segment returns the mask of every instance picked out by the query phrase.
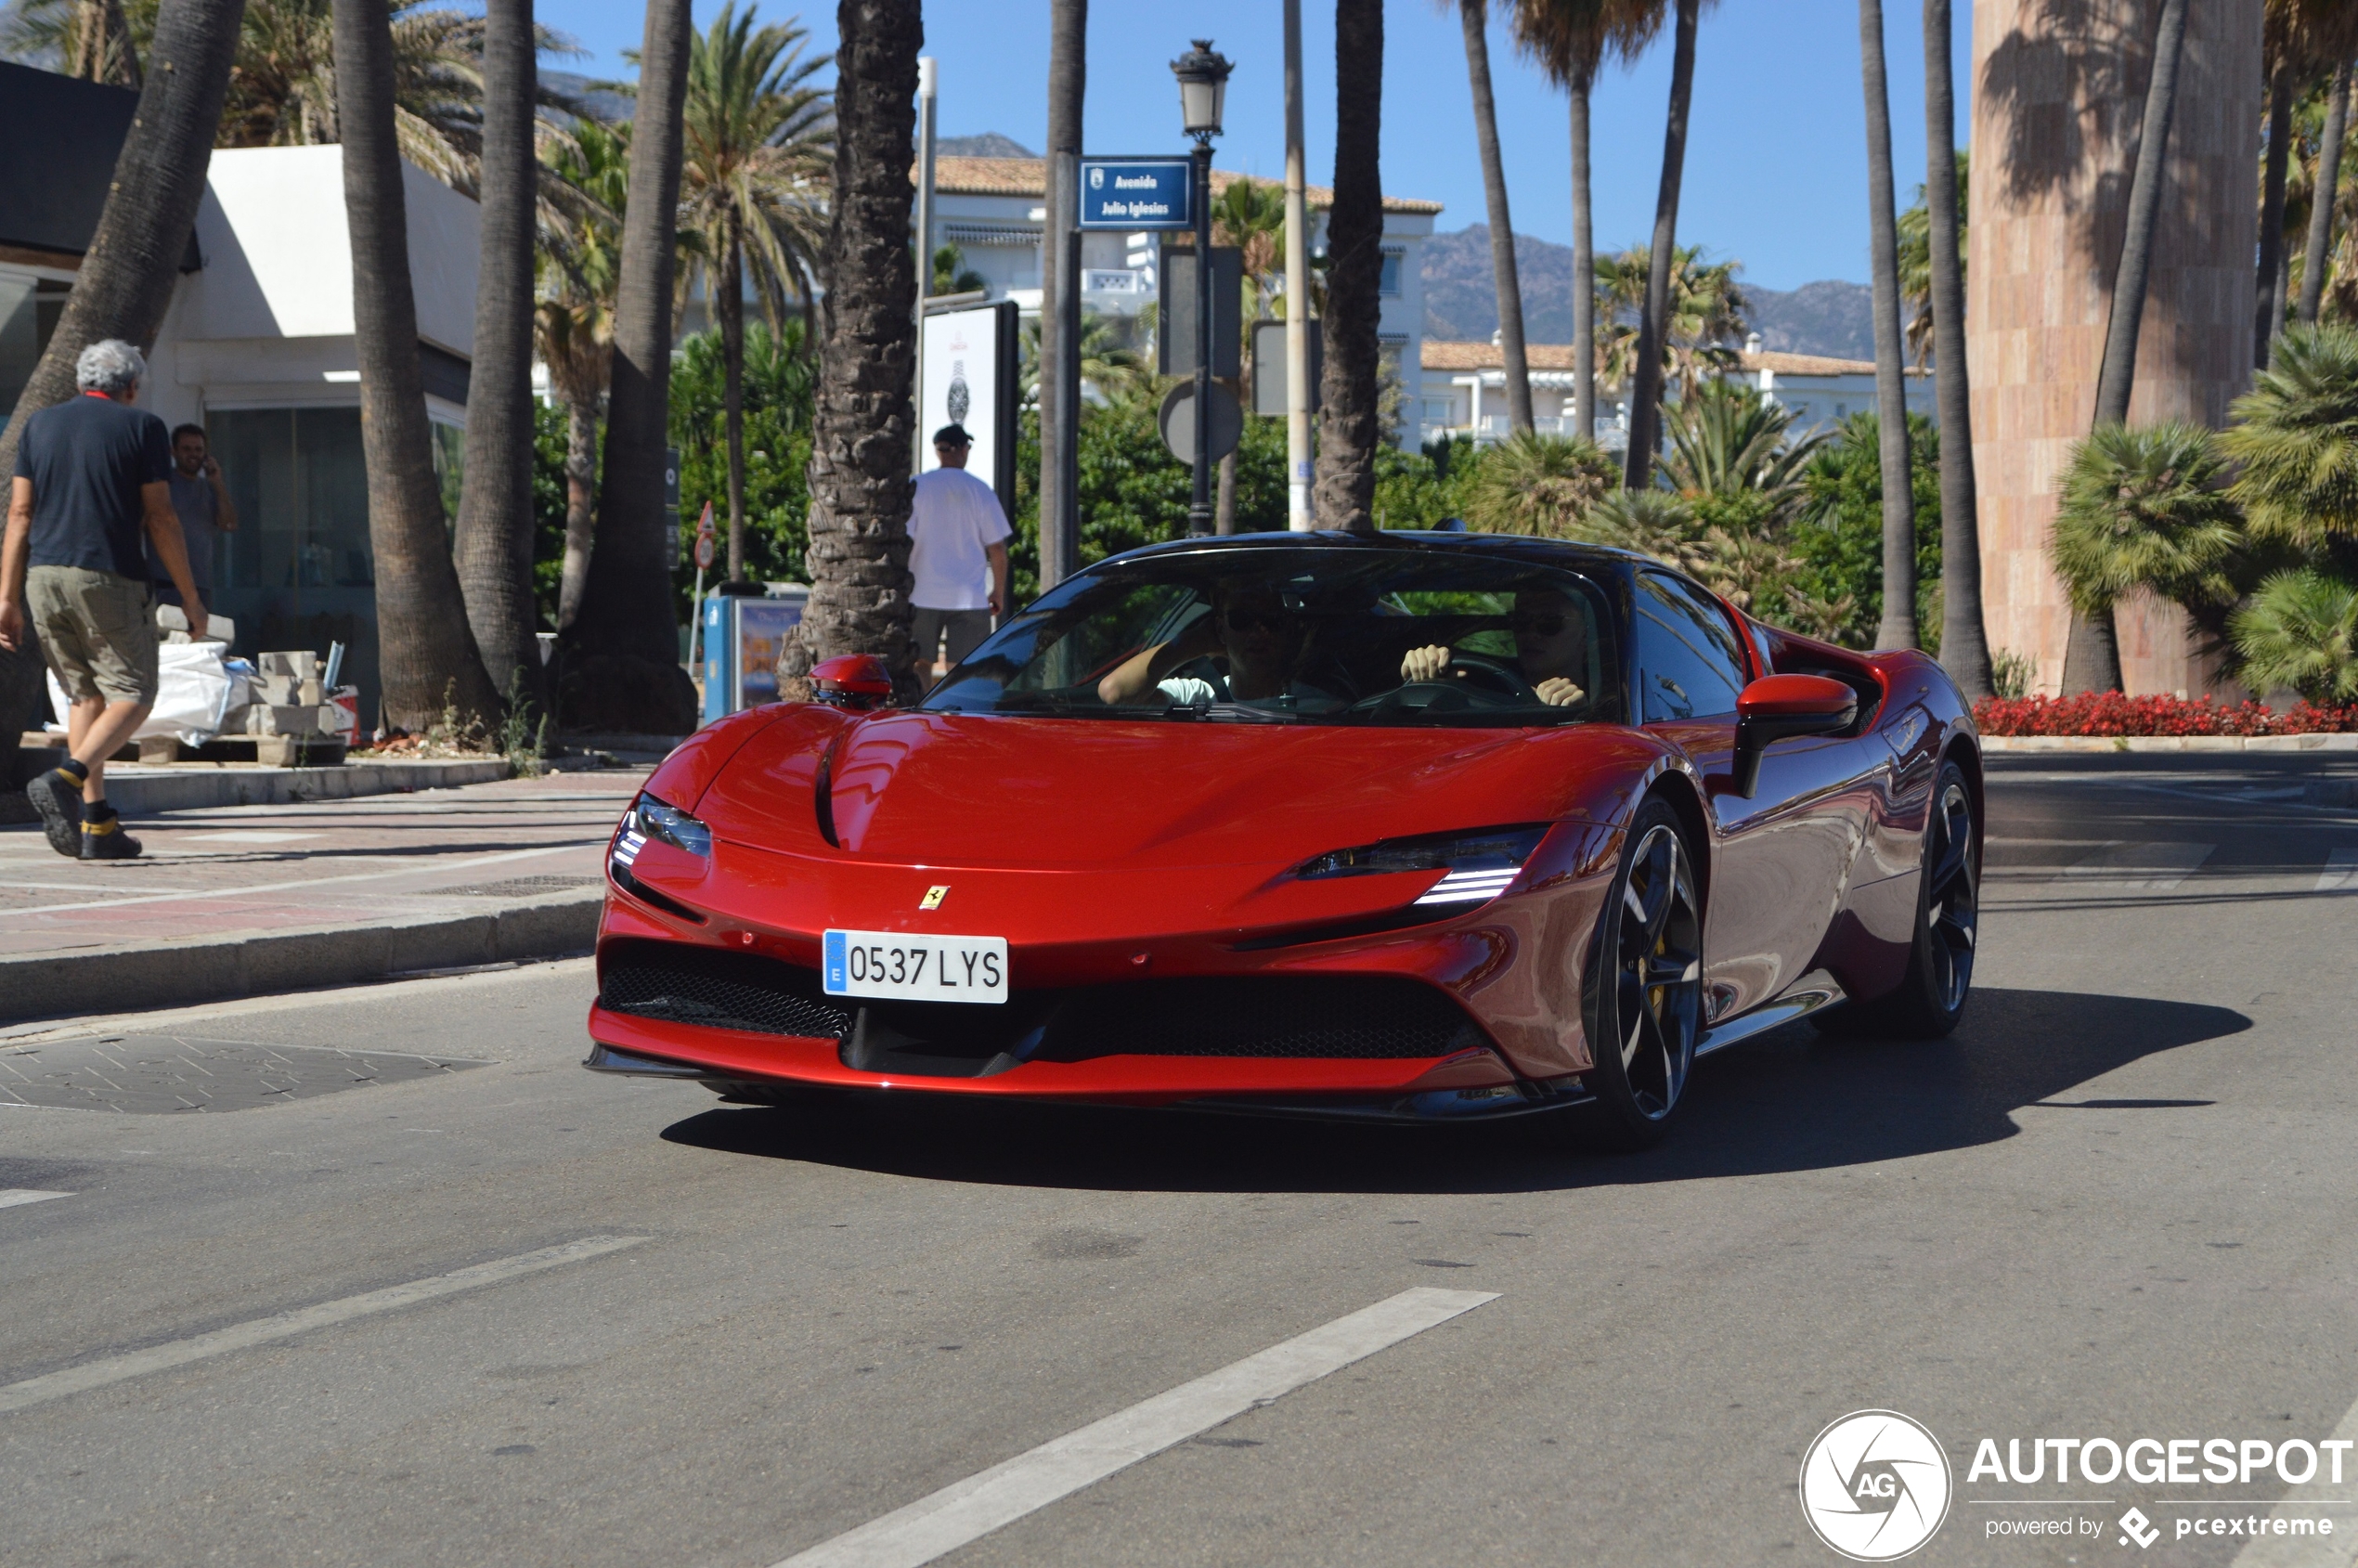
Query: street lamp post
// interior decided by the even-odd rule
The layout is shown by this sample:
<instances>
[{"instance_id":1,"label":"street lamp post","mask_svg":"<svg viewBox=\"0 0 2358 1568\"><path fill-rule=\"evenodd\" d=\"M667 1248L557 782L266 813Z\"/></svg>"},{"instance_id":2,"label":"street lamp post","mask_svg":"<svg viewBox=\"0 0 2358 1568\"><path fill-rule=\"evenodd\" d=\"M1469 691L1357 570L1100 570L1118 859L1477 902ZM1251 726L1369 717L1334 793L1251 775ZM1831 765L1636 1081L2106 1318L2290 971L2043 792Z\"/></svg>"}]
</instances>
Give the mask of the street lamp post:
<instances>
[{"instance_id":1,"label":"street lamp post","mask_svg":"<svg viewBox=\"0 0 2358 1568\"><path fill-rule=\"evenodd\" d=\"M1195 231L1197 354L1193 399L1194 436L1193 490L1188 530L1191 536L1209 536L1215 530L1211 497L1211 414L1213 338L1213 272L1211 252L1211 140L1221 132L1225 83L1232 64L1212 49L1211 41L1198 39L1190 52L1171 64L1181 88L1184 130L1197 142L1191 160L1192 201Z\"/></svg>"}]
</instances>

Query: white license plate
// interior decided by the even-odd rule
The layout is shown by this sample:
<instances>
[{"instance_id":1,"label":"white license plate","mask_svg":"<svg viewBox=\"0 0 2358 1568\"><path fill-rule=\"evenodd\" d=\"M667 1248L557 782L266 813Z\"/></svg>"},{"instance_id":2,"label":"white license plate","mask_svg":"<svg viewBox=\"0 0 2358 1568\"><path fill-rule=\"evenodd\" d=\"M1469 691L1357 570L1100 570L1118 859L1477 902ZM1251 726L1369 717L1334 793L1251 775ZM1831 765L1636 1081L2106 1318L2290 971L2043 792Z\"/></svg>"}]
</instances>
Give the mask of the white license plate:
<instances>
[{"instance_id":1,"label":"white license plate","mask_svg":"<svg viewBox=\"0 0 2358 1568\"><path fill-rule=\"evenodd\" d=\"M1007 999L1006 941L1002 938L828 929L823 935L823 986L826 994L896 1000L1004 1004Z\"/></svg>"}]
</instances>

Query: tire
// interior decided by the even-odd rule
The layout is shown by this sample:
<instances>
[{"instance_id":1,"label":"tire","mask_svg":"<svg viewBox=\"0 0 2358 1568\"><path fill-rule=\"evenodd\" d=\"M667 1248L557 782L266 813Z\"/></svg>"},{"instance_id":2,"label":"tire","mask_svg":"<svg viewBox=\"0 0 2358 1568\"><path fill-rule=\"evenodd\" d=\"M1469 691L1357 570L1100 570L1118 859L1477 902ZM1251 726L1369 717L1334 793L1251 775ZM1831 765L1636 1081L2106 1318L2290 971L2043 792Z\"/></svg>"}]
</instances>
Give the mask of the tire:
<instances>
[{"instance_id":1,"label":"tire","mask_svg":"<svg viewBox=\"0 0 2358 1568\"><path fill-rule=\"evenodd\" d=\"M1594 1067L1587 1080L1594 1098L1570 1120L1576 1135L1588 1145L1626 1151L1652 1147L1665 1136L1684 1097L1701 1029L1703 906L1694 875L1692 853L1678 817L1666 802L1655 797L1640 805L1625 839L1621 860L1592 940L1584 1004Z\"/></svg>"},{"instance_id":2,"label":"tire","mask_svg":"<svg viewBox=\"0 0 2358 1568\"><path fill-rule=\"evenodd\" d=\"M1929 1040L1946 1036L1958 1025L1969 999L1976 940L1981 839L1971 790L1962 767L1945 761L1936 780L1926 827L1914 929L1907 970L1899 985L1888 994L1828 1011L1822 1027L1828 1033Z\"/></svg>"}]
</instances>

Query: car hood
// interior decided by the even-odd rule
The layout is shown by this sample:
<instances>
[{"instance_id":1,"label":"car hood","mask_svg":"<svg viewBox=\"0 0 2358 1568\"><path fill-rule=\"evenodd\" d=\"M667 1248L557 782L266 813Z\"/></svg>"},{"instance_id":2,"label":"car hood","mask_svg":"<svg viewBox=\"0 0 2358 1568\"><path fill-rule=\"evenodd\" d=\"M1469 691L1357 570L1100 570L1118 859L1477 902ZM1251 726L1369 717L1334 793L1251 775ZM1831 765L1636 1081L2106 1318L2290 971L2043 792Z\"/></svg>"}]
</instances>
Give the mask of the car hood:
<instances>
[{"instance_id":1,"label":"car hood","mask_svg":"<svg viewBox=\"0 0 2358 1568\"><path fill-rule=\"evenodd\" d=\"M1202 865L1284 861L1389 837L1571 816L1616 816L1620 792L1658 753L1634 732L1596 725L1535 731L1237 724L1171 720L1059 719L894 712L861 718L838 728L780 723L754 737L720 773L698 813L724 837L766 848L823 849L813 792L823 762L837 852L870 860L941 866Z\"/></svg>"}]
</instances>

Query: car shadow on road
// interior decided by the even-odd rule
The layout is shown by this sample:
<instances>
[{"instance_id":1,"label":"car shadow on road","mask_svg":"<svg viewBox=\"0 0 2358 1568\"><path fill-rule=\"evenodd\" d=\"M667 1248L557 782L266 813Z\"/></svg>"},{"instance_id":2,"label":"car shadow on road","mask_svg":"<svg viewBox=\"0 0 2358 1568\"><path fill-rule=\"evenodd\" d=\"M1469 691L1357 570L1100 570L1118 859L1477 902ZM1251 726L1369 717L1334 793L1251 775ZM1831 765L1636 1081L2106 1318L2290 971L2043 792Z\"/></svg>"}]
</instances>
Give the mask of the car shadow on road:
<instances>
[{"instance_id":1,"label":"car shadow on road","mask_svg":"<svg viewBox=\"0 0 2358 1568\"><path fill-rule=\"evenodd\" d=\"M2014 1114L2142 1058L2248 1030L2252 1020L2233 1009L2145 998L1984 988L1953 1036L1933 1043L1825 1038L1801 1024L1700 1062L1678 1129L1660 1148L1619 1156L1589 1149L1554 1113L1471 1126L1390 1126L1150 1110L1001 1103L951 1095L823 1095L782 1108L715 1108L666 1128L667 1141L719 1153L815 1163L939 1181L1117 1191L1469 1193L1541 1191L1843 1167L2003 1141L2020 1130ZM2111 1099L2073 1107L2196 1116L2211 1101Z\"/></svg>"}]
</instances>

